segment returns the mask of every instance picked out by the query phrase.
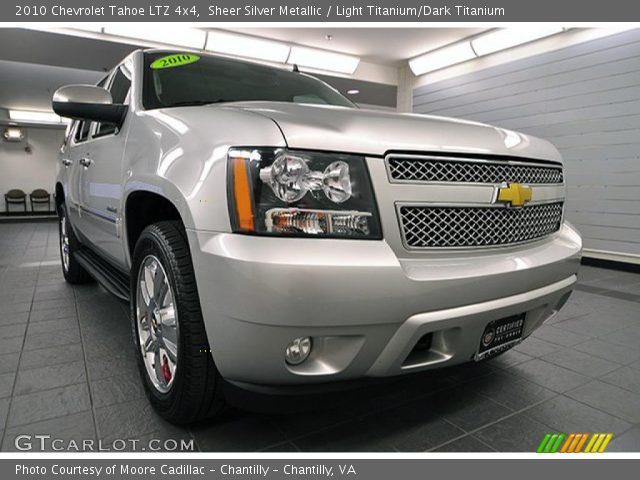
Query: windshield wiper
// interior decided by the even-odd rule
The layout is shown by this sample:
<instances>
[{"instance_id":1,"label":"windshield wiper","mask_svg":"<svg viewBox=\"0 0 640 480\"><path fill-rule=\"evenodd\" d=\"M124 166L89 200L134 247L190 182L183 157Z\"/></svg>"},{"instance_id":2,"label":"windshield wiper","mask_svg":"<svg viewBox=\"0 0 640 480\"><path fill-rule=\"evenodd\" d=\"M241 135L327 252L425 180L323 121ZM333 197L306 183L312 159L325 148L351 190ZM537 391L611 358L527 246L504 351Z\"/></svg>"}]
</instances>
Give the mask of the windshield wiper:
<instances>
[{"instance_id":1,"label":"windshield wiper","mask_svg":"<svg viewBox=\"0 0 640 480\"><path fill-rule=\"evenodd\" d=\"M199 106L213 104L226 102L228 100L218 99L214 99L212 100L193 100L176 102L166 106L169 107L192 106Z\"/></svg>"}]
</instances>

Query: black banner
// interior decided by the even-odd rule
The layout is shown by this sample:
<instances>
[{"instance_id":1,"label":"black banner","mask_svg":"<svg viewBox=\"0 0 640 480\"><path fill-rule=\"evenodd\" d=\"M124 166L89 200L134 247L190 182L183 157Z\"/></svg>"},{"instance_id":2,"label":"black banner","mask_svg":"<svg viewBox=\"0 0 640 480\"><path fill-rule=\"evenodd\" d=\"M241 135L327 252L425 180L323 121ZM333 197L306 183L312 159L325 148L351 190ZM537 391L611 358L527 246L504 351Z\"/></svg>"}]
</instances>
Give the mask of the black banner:
<instances>
[{"instance_id":1,"label":"black banner","mask_svg":"<svg viewBox=\"0 0 640 480\"><path fill-rule=\"evenodd\" d=\"M0 22L156 22L160 21L183 22L410 22L414 23L441 22L627 22L640 19L640 4L626 0L612 0L605 2L570 0L557 1L553 0L451 0L447 1L439 0L421 2L414 0L246 0L108 0L17 0L0 4Z\"/></svg>"}]
</instances>

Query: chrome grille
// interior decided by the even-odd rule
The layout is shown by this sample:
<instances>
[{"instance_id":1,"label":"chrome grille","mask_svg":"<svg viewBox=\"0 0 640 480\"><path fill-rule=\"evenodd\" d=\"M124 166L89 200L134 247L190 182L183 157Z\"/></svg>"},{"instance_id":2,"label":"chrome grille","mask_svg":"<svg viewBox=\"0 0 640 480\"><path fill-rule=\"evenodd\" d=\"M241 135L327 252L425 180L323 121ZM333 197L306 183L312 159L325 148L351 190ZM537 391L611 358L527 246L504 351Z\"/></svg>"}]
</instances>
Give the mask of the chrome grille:
<instances>
[{"instance_id":1,"label":"chrome grille","mask_svg":"<svg viewBox=\"0 0 640 480\"><path fill-rule=\"evenodd\" d=\"M413 206L400 206L399 212L404 239L407 246L411 248L450 248L483 247L514 244L541 238L559 230L562 220L563 202L538 204L517 208L493 207Z\"/></svg>"},{"instance_id":2,"label":"chrome grille","mask_svg":"<svg viewBox=\"0 0 640 480\"><path fill-rule=\"evenodd\" d=\"M536 165L529 165L521 163L498 162L448 159L443 159L435 157L399 157L390 156L387 160L388 167L391 179L397 181L424 182L446 182L487 183L498 184L504 182L516 182L528 184L563 184L563 172L561 167L556 167Z\"/></svg>"}]
</instances>

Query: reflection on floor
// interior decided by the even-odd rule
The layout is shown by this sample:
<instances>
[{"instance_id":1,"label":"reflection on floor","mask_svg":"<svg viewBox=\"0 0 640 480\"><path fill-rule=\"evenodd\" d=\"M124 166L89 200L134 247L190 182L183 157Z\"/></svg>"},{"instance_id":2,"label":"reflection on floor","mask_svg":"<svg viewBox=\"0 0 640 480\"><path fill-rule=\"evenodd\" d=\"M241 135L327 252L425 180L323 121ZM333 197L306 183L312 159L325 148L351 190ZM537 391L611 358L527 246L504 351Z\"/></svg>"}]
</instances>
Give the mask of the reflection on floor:
<instances>
[{"instance_id":1,"label":"reflection on floor","mask_svg":"<svg viewBox=\"0 0 640 480\"><path fill-rule=\"evenodd\" d=\"M149 439L194 440L195 449L213 451L533 451L546 432L611 432L615 435L607 451L640 451L640 275L590 267L581 268L579 287L561 313L515 349L493 361L384 381L354 391L307 397L244 397L253 407L253 412L230 410L220 418L186 428L171 426L154 414L141 390L131 343L127 308L96 285L72 287L64 283L58 259L56 223L20 223L0 225L0 435L3 450L15 450L14 439L21 434L48 434L64 440L103 439L106 446L115 439L139 439L142 446Z\"/></svg>"}]
</instances>

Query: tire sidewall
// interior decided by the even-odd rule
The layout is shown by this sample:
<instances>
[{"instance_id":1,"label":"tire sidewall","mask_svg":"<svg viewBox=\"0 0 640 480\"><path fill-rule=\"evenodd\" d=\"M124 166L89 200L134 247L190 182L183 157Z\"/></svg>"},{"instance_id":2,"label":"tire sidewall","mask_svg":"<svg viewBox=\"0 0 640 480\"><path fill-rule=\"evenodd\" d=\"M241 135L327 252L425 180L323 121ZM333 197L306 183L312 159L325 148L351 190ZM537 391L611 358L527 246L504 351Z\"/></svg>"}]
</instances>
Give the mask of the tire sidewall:
<instances>
[{"instance_id":1,"label":"tire sidewall","mask_svg":"<svg viewBox=\"0 0 640 480\"><path fill-rule=\"evenodd\" d=\"M183 358L185 349L183 337L180 333L180 319L183 312L181 307L174 270L170 261L167 247L161 239L155 235L152 230L144 230L136 246L134 253L131 280L131 291L130 310L133 339L137 364L147 393L154 406L162 411L171 411L178 400L178 396L184 380L184 363ZM168 392L164 393L157 390L149 376L146 366L142 357L139 339L137 312L138 280L143 260L151 254L158 259L165 271L173 294L174 304L178 326L178 367L175 374L175 378Z\"/></svg>"},{"instance_id":2,"label":"tire sidewall","mask_svg":"<svg viewBox=\"0 0 640 480\"><path fill-rule=\"evenodd\" d=\"M68 220L66 209L63 203L59 208L58 220L59 238L59 251L61 263L62 268L65 279L67 279L69 273L70 263L69 267L65 268L63 256L63 241L62 237L63 235L62 230L62 226L63 222L66 222L67 236L69 236L69 230L68 232L70 226ZM69 256L72 254L69 252Z\"/></svg>"},{"instance_id":3,"label":"tire sidewall","mask_svg":"<svg viewBox=\"0 0 640 480\"><path fill-rule=\"evenodd\" d=\"M58 214L59 246L59 251L62 270L64 278L68 283L75 284L84 284L92 281L91 277L78 262L74 254L80 247L80 243L77 239L72 225L69 219L66 203L63 202L59 207ZM62 252L62 226L63 220L66 224L66 232L68 239L69 257L68 268L65 270Z\"/></svg>"}]
</instances>

